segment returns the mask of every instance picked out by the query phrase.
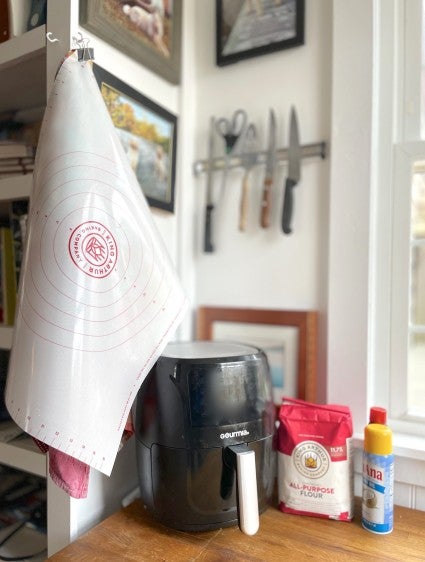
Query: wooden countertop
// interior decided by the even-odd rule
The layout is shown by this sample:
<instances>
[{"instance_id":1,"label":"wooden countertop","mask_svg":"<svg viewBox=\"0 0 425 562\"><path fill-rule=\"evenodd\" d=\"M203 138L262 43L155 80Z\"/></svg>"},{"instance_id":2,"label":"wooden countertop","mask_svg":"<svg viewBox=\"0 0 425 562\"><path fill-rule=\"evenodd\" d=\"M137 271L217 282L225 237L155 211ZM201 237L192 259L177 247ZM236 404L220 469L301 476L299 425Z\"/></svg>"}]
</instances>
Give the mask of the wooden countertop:
<instances>
[{"instance_id":1,"label":"wooden countertop","mask_svg":"<svg viewBox=\"0 0 425 562\"><path fill-rule=\"evenodd\" d=\"M193 533L173 531L153 521L145 512L139 499L129 506L112 515L66 548L48 559L55 562L67 560L96 562L132 560L136 561L207 562L231 561L236 562L258 562L318 560L336 561L355 560L411 562L425 559L425 512L399 507L395 508L393 533L386 535L376 535L363 529L360 522L360 501L356 502L356 516L353 522L347 523L281 513L277 508L271 507L260 516L260 531L251 538L240 532L238 526L209 532Z\"/></svg>"}]
</instances>

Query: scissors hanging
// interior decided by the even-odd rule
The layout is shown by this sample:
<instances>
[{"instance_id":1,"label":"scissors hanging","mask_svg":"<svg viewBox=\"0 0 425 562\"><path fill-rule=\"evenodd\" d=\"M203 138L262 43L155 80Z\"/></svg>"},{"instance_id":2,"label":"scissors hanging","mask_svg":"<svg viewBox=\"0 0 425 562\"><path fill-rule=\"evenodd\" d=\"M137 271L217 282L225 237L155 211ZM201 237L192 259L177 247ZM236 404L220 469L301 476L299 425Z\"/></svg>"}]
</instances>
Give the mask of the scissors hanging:
<instances>
[{"instance_id":1,"label":"scissors hanging","mask_svg":"<svg viewBox=\"0 0 425 562\"><path fill-rule=\"evenodd\" d=\"M226 154L229 155L235 152L239 140L244 138L245 130L246 132L248 118L246 110L238 109L233 113L232 119L222 118L218 119L215 124L215 128L218 134L223 137L225 144Z\"/></svg>"},{"instance_id":2,"label":"scissors hanging","mask_svg":"<svg viewBox=\"0 0 425 562\"><path fill-rule=\"evenodd\" d=\"M215 131L223 138L225 146L225 163L222 169L223 171L221 186L221 198L223 198L224 193L227 180L227 174L229 167L230 158L237 152L240 142L244 140L247 127L248 118L246 110L238 109L233 114L232 119L222 118L218 119L215 124Z\"/></svg>"},{"instance_id":3,"label":"scissors hanging","mask_svg":"<svg viewBox=\"0 0 425 562\"><path fill-rule=\"evenodd\" d=\"M206 159L196 161L193 165L194 174L197 176L202 173L210 170L215 171L222 171L227 166L228 169L241 168L243 160L248 154L242 154L233 155L228 158L223 156L214 158L210 160ZM301 147L301 159L319 157L323 159L327 157L327 146L325 141L303 145ZM261 151L253 153L248 153L254 158L256 158L256 165L265 165L267 158L268 151ZM276 156L277 162L286 162L288 159L288 148L282 148L276 150Z\"/></svg>"}]
</instances>

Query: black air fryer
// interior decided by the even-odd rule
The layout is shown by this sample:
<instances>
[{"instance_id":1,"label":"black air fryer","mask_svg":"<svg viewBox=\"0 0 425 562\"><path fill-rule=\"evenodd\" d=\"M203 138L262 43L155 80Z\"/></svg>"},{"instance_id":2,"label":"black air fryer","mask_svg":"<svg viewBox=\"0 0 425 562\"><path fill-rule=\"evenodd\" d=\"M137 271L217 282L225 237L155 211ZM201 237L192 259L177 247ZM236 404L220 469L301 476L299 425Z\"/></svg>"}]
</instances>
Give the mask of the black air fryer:
<instances>
[{"instance_id":1,"label":"black air fryer","mask_svg":"<svg viewBox=\"0 0 425 562\"><path fill-rule=\"evenodd\" d=\"M136 403L136 443L141 496L148 511L163 524L181 530L209 530L239 523L241 530L248 534L254 534L258 528L258 513L267 508L274 486L274 462L272 450L274 419L270 373L265 355L260 349L247 345L219 342L188 342L169 344L140 388Z\"/></svg>"}]
</instances>

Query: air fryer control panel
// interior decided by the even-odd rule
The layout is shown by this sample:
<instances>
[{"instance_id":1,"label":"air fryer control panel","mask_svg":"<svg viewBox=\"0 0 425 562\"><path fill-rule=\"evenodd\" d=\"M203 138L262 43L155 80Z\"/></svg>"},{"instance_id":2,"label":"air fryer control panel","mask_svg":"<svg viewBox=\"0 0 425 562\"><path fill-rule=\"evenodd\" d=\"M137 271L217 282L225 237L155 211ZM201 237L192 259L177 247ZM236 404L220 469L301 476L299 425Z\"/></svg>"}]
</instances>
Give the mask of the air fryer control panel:
<instances>
[{"instance_id":1,"label":"air fryer control panel","mask_svg":"<svg viewBox=\"0 0 425 562\"><path fill-rule=\"evenodd\" d=\"M165 355L160 358L145 380L138 395L136 421L136 431L138 438L148 446L158 443L171 447L196 448L203 447L218 447L261 439L273 433L273 408L271 383L266 357L258 348L234 345L238 353L225 357L186 357L182 359Z\"/></svg>"},{"instance_id":2,"label":"air fryer control panel","mask_svg":"<svg viewBox=\"0 0 425 562\"><path fill-rule=\"evenodd\" d=\"M224 426L260 419L269 395L268 388L261 373L262 366L260 361L251 361L244 364L239 362L229 363L224 366L220 364L215 366L207 365L194 366L188 373L188 387L191 427L199 427Z\"/></svg>"}]
</instances>

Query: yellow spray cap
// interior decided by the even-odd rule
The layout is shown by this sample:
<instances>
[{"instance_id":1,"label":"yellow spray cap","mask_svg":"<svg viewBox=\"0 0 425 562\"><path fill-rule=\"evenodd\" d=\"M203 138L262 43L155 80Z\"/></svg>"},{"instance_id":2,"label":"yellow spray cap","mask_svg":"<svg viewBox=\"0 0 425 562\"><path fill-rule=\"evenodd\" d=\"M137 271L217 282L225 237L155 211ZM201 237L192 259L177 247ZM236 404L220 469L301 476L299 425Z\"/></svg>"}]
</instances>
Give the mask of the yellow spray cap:
<instances>
[{"instance_id":1,"label":"yellow spray cap","mask_svg":"<svg viewBox=\"0 0 425 562\"><path fill-rule=\"evenodd\" d=\"M388 455L392 453L392 431L388 426L381 424L373 423L365 426L364 437L364 450L369 453L380 455Z\"/></svg>"}]
</instances>

